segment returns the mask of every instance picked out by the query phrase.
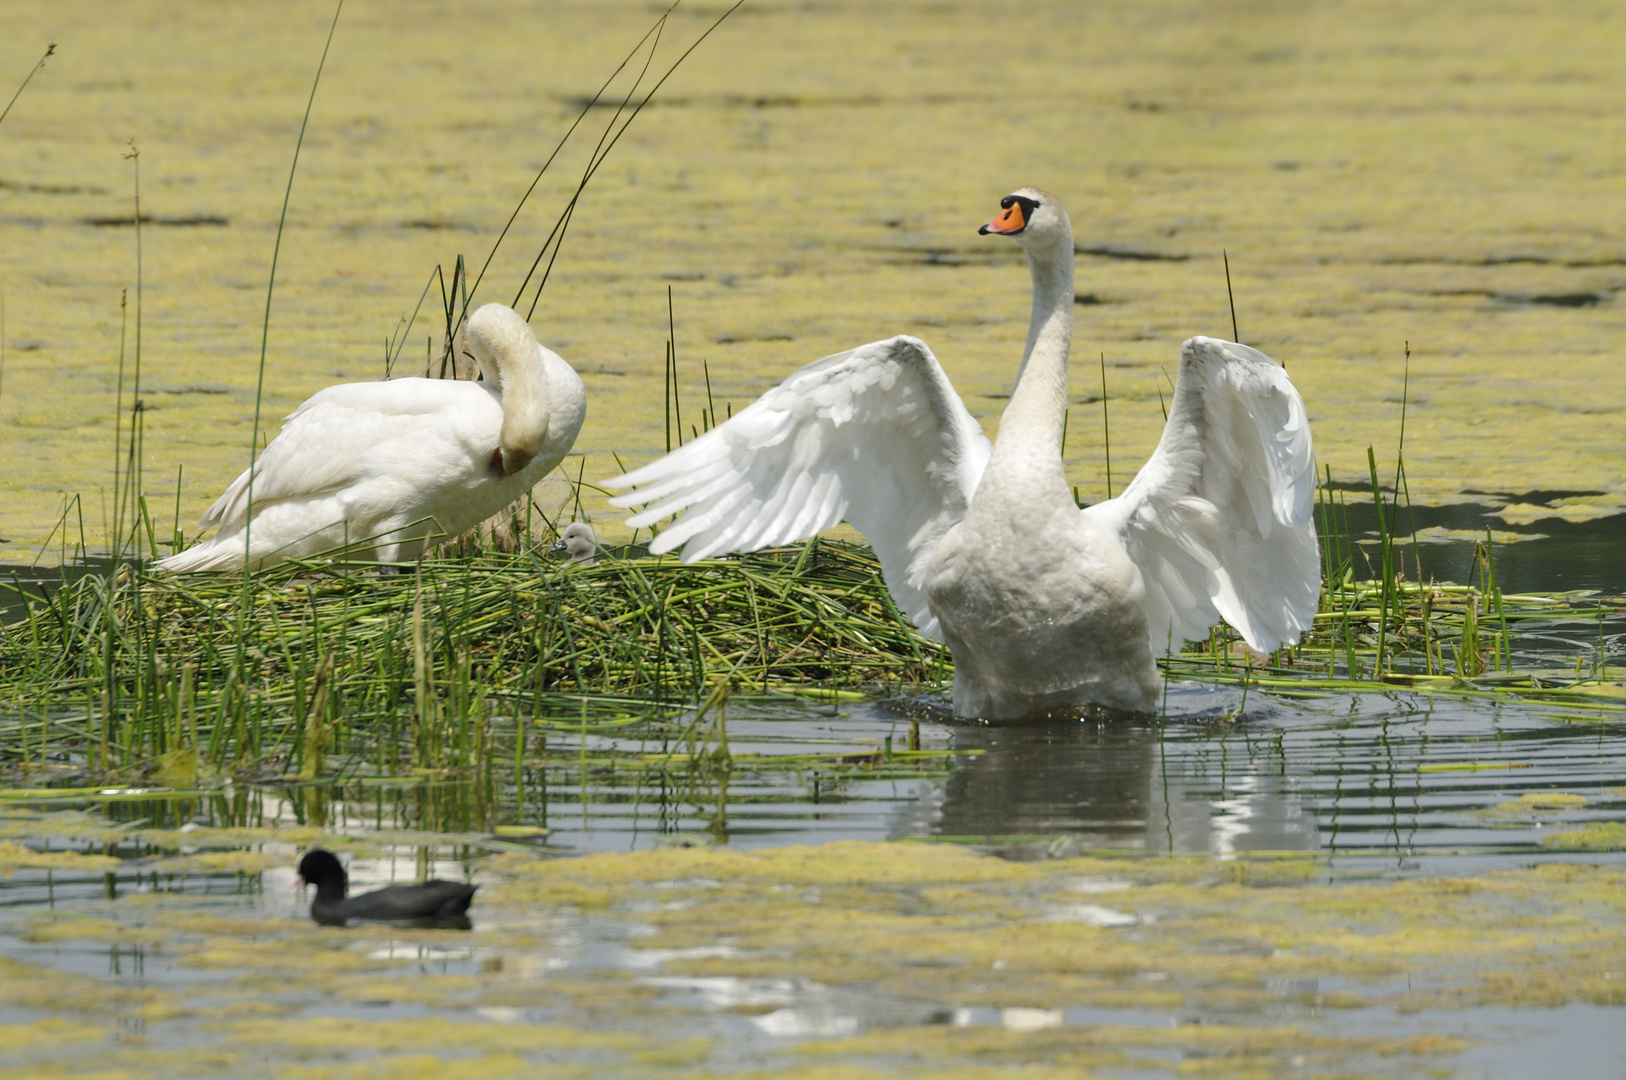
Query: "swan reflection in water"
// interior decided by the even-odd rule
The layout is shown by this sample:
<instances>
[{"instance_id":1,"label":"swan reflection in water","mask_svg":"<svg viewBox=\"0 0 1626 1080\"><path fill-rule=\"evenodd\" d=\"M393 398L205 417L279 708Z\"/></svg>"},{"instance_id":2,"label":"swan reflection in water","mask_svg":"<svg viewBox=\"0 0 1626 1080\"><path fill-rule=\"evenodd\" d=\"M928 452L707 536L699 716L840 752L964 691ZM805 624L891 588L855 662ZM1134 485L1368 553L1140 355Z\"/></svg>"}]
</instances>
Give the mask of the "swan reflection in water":
<instances>
[{"instance_id":1,"label":"swan reflection in water","mask_svg":"<svg viewBox=\"0 0 1626 1080\"><path fill-rule=\"evenodd\" d=\"M1246 717L1227 718L1239 706L1239 693L1208 688L1171 686L1166 717L1098 713L998 725L958 723L951 726L952 749L982 753L959 757L946 780L925 787L897 816L891 835L952 837L974 843L981 849L1015 857L1063 856L1098 848L1154 852L1209 853L1224 858L1249 851L1315 851L1321 847L1316 819L1309 798L1301 799L1262 728L1253 753L1244 752L1235 737L1238 726L1257 722ZM1222 727L1230 738L1214 740L1209 760L1193 760L1205 752L1200 736Z\"/></svg>"}]
</instances>

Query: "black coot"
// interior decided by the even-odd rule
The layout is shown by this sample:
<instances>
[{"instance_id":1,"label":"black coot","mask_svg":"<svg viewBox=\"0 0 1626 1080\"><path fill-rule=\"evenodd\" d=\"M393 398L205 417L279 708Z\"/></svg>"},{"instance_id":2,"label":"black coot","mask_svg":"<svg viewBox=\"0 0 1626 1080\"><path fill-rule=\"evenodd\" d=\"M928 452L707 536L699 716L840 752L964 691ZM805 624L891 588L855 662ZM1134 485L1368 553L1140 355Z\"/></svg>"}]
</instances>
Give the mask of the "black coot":
<instances>
[{"instance_id":1,"label":"black coot","mask_svg":"<svg viewBox=\"0 0 1626 1080\"><path fill-rule=\"evenodd\" d=\"M316 885L317 893L311 907L311 916L316 922L327 925L344 925L355 920L411 922L468 929L470 925L466 913L478 886L435 879L413 885L393 885L352 898L346 898L347 876L343 866L333 854L324 850L312 850L303 857L298 868L299 877L306 883Z\"/></svg>"}]
</instances>

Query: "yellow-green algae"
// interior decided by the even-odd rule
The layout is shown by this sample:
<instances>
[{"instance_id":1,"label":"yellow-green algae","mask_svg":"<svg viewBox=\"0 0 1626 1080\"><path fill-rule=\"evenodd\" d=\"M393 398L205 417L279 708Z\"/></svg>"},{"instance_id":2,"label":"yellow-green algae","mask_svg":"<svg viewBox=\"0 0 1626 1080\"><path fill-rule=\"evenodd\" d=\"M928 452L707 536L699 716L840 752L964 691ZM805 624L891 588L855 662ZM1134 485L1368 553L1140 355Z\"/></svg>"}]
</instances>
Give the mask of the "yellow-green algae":
<instances>
[{"instance_id":1,"label":"yellow-green algae","mask_svg":"<svg viewBox=\"0 0 1626 1080\"><path fill-rule=\"evenodd\" d=\"M1015 27L999 4L751 1L693 55L609 158L583 202L534 324L584 374L591 402L579 443L591 477L649 457L663 444L661 359L668 285L673 287L686 422L699 417L703 357L717 398L741 404L808 359L901 331L927 338L977 417L992 429L1024 338L1029 286L1014 246L974 236L1001 194L1024 182L1051 188L1069 204L1081 247L1167 258L1080 257L1076 347L1075 398L1097 392L1096 356L1106 355L1118 483L1150 452L1162 422L1157 390L1183 336L1231 332L1220 249L1228 249L1242 337L1285 361L1310 404L1321 460L1347 479L1366 476L1365 446L1394 444L1404 341L1413 347L1406 447L1413 498L1460 501L1464 491L1600 490L1555 506L1503 499L1506 520L1591 516L1624 506L1621 264L1626 263L1625 147L1615 131L1626 86L1626 9L1606 0L1569 4L1160 2L1035 0ZM137 285L133 229L84 223L132 214L131 138L140 149L143 212L142 349L146 485L166 532L177 466L187 468L180 517L189 525L246 461L267 269L289 158L332 7L304 2L278 9L69 0L8 10L0 71L24 73L52 39L58 52L6 117L0 179L0 279L7 341L0 423L0 552L14 561L44 540L67 495L82 493L90 543L101 542L102 490L110 483L121 291ZM644 2L415 3L347 7L314 105L282 244L262 429L322 385L379 374L384 343L436 262L479 261L554 140L654 15ZM507 302L584 161L586 142L544 180L480 295ZM1074 406L1068 468L1087 498L1105 493L1098 406ZM695 36L716 10L680 8L665 37L672 50ZM420 358L433 326L419 320L403 356ZM620 516L589 500L600 523Z\"/></svg>"},{"instance_id":2,"label":"yellow-green algae","mask_svg":"<svg viewBox=\"0 0 1626 1080\"><path fill-rule=\"evenodd\" d=\"M1572 792L1526 792L1514 800L1501 802L1480 812L1482 816L1489 818L1508 818L1527 819L1540 815L1547 815L1580 809L1586 806L1589 800L1584 796Z\"/></svg>"},{"instance_id":3,"label":"yellow-green algae","mask_svg":"<svg viewBox=\"0 0 1626 1080\"><path fill-rule=\"evenodd\" d=\"M23 1024L0 1024L0 1051L9 1053L47 1049L72 1042L83 1042L106 1037L109 1033L104 1029L76 1023L60 1019L48 1019L33 1023Z\"/></svg>"},{"instance_id":4,"label":"yellow-green algae","mask_svg":"<svg viewBox=\"0 0 1626 1080\"><path fill-rule=\"evenodd\" d=\"M764 850L671 849L546 861L512 853L481 859L474 935L371 926L345 931L282 918L235 917L184 893L85 903L68 914L6 908L3 933L41 946L141 948L212 975L201 990L53 971L50 953L0 962L0 1000L59 1026L12 1025L0 1044L14 1048L0 1078L64 1075L337 1077L519 1076L543 1063L567 1076L708 1075L746 1063L756 1076L974 1075L1113 1075L1120 1069L1215 1077L1454 1075L1453 1057L1469 1044L1442 1012L1477 1006L1626 1005L1626 868L1559 863L1469 877L1352 881L1313 856L1219 862L1207 858L1098 856L1015 864L938 843L849 843ZM1032 1011L1035 1021L1008 1027L880 1026L841 1039L783 1040L744 1062L731 1058L638 970L673 976L786 979L888 999ZM558 969L542 960L555 933L574 940L590 924L654 964ZM1127 1008L1203 1018L1202 1024L1056 1026L1049 1011L1072 1006ZM1420 1013L1425 1025L1404 1036L1349 1034L1337 1019L1370 1008ZM429 1011L413 1018L319 1015L332 1005L391 1002ZM479 964L448 971L422 957L475 948ZM1095 924L1100 908L1135 921L1109 929ZM545 1009L546 1020L526 1022L526 1008Z\"/></svg>"},{"instance_id":5,"label":"yellow-green algae","mask_svg":"<svg viewBox=\"0 0 1626 1080\"><path fill-rule=\"evenodd\" d=\"M75 852L37 852L14 841L26 837L40 837L92 844L138 841L172 853L154 865L169 871L197 870L201 872L256 871L278 863L278 857L307 846L320 846L355 855L370 856L392 847L455 842L479 842L485 834L455 834L406 829L377 829L358 836L335 834L313 825L275 821L265 826L217 827L191 825L181 828L147 826L142 822L112 824L99 815L77 810L44 811L0 803L0 868L30 866L42 868L53 865L58 855L75 856ZM65 858L60 865L87 870L113 869L119 861L89 862ZM79 854L79 860L98 860L104 856ZM163 798L177 798L185 793L161 792ZM37 800L52 793L43 791L29 797ZM267 855L264 845L274 845L276 853Z\"/></svg>"},{"instance_id":6,"label":"yellow-green algae","mask_svg":"<svg viewBox=\"0 0 1626 1080\"><path fill-rule=\"evenodd\" d=\"M119 865L119 860L99 855L87 855L70 851L35 851L13 841L0 841L0 874L7 874L18 869L53 869L79 873L103 872L114 869Z\"/></svg>"},{"instance_id":7,"label":"yellow-green algae","mask_svg":"<svg viewBox=\"0 0 1626 1080\"><path fill-rule=\"evenodd\" d=\"M1592 822L1578 829L1570 830L1544 837L1542 843L1549 848L1566 851L1626 851L1626 824L1618 822Z\"/></svg>"},{"instance_id":8,"label":"yellow-green algae","mask_svg":"<svg viewBox=\"0 0 1626 1080\"><path fill-rule=\"evenodd\" d=\"M996 1028L953 1030L892 1029L855 1038L812 1044L806 1051L822 1056L886 1053L907 1060L994 1062L1099 1066L1129 1063L1123 1048L1173 1048L1201 1054L1179 1068L1178 1075L1229 1077L1276 1075L1272 1063L1288 1064L1287 1055L1301 1059L1292 1068L1312 1064L1322 1067L1340 1064L1354 1054L1384 1055L1434 1055L1458 1052L1468 1046L1466 1040L1444 1036L1354 1039L1318 1037L1298 1027L1242 1028L1225 1025L1202 1025L1198 1030L1105 1026L1020 1033ZM1156 1067L1155 1058L1138 1061L1141 1068Z\"/></svg>"},{"instance_id":9,"label":"yellow-green algae","mask_svg":"<svg viewBox=\"0 0 1626 1080\"><path fill-rule=\"evenodd\" d=\"M68 974L43 966L0 957L0 1002L13 1007L70 1013L80 1017L107 1017L116 1013L122 1018L143 1019L174 1014L175 996L150 987L131 987L85 976Z\"/></svg>"},{"instance_id":10,"label":"yellow-green algae","mask_svg":"<svg viewBox=\"0 0 1626 1080\"><path fill-rule=\"evenodd\" d=\"M586 1051L628 1051L648 1047L647 1038L631 1033L599 1032L528 1024L472 1023L458 1019L425 1017L358 1024L348 1017L309 1017L294 1023L278 1021L250 1021L221 1026L220 1033L232 1043L260 1049L291 1050L296 1057L326 1050L345 1049L362 1042L370 1049L383 1052L441 1050L451 1046L460 1050L521 1052L545 1050ZM364 1030L364 1040L356 1039L358 1025Z\"/></svg>"},{"instance_id":11,"label":"yellow-green algae","mask_svg":"<svg viewBox=\"0 0 1626 1080\"><path fill-rule=\"evenodd\" d=\"M277 1076L283 1080L531 1080L539 1074L536 1061L514 1054L495 1054L449 1061L439 1055L397 1055L386 1059L349 1063L337 1066L290 1066L279 1070ZM593 1074L585 1067L548 1063L547 1076L568 1080Z\"/></svg>"},{"instance_id":12,"label":"yellow-green algae","mask_svg":"<svg viewBox=\"0 0 1626 1080\"><path fill-rule=\"evenodd\" d=\"M693 888L695 903L645 914L659 932L638 942L646 948L681 949L718 941L718 926L744 955L670 960L662 970L689 974L803 977L832 982L863 980L900 994L945 993L965 1002L1050 1006L1094 1000L1093 989L1108 991L1114 1005L1145 971L1164 972L1177 982L1156 985L1159 1000L1171 988L1221 1003L1251 994L1269 979L1341 976L1365 980L1403 972L1424 961L1444 968L1485 957L1539 964L1550 949L1619 948L1618 917L1626 911L1626 897L1609 896L1626 878L1621 871L1558 867L1472 879L1422 879L1379 885L1250 887L1210 860L1065 860L1036 864L996 862L953 849L836 844L817 850L792 848L758 853L669 852L649 858L594 857L539 869L517 868L515 890L540 903L561 883L673 880L665 896L682 898L688 875L725 883ZM1109 895L1113 906L1141 914L1143 923L1132 934L1068 920L1068 875L1126 876L1136 887ZM1547 909L1543 894L1555 880L1605 906L1615 918L1602 923L1564 904ZM959 879L973 883L950 891L926 885ZM1626 986L1605 992L1607 1000L1626 1002Z\"/></svg>"}]
</instances>

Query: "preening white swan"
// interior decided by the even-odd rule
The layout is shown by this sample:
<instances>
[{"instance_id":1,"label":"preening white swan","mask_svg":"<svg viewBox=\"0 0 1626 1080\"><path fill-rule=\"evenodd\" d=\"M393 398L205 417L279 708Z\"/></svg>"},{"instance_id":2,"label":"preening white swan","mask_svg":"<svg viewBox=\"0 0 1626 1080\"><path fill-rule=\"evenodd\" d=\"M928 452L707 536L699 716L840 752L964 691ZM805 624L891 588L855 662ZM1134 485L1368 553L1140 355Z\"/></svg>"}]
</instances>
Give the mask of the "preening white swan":
<instances>
[{"instance_id":1,"label":"preening white swan","mask_svg":"<svg viewBox=\"0 0 1626 1080\"><path fill-rule=\"evenodd\" d=\"M201 527L221 526L217 536L158 562L169 571L238 568L247 560L262 566L349 545L386 562L414 560L428 541L457 536L523 495L557 465L574 443L586 410L581 379L563 359L538 343L524 319L501 304L487 304L476 311L467 325L467 342L487 380L478 382L416 378L336 385L317 392L290 415L278 436L262 452L253 466L252 519L247 519L250 473L246 470L202 518Z\"/></svg>"},{"instance_id":2,"label":"preening white swan","mask_svg":"<svg viewBox=\"0 0 1626 1080\"><path fill-rule=\"evenodd\" d=\"M1080 511L1071 497L1061 456L1073 307L1073 244L1069 219L1054 195L1024 187L1001 201L1002 213L979 231L1014 237L1027 253L1035 292L1023 364L992 447L923 342L904 335L825 358L803 368L731 419L673 453L608 483L633 490L612 500L618 505L649 504L627 523L640 527L687 508L650 546L656 554L684 545L684 560L796 541L847 520L872 542L893 598L924 634L947 641L955 661L954 712L963 717L1012 718L1081 704L1140 711L1154 707L1160 687L1155 657L1203 634L1222 615L1258 651L1272 651L1309 628L1319 597L1318 554L1311 512L1316 473L1304 403L1281 367L1253 348L1202 336L1185 341L1169 419L1156 452L1121 496Z\"/></svg>"}]
</instances>

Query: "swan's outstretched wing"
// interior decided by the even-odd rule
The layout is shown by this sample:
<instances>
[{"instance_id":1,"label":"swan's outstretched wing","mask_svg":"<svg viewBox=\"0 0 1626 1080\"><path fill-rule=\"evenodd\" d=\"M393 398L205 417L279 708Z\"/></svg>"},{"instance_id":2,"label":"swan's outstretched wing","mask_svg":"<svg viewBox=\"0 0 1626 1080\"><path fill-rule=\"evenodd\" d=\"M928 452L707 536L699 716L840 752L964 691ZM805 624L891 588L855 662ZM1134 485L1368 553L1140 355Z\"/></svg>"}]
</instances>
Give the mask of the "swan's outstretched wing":
<instances>
[{"instance_id":1,"label":"swan's outstretched wing","mask_svg":"<svg viewBox=\"0 0 1626 1080\"><path fill-rule=\"evenodd\" d=\"M799 370L727 422L655 462L608 482L609 486L635 489L612 500L616 506L648 505L628 522L643 527L685 508L684 516L661 532L650 546L656 554L683 546L685 561L797 541L847 520L869 540L880 559L885 580L900 609L929 637L939 635L925 595L930 553L944 533L962 517L990 456L991 444L963 404L930 350L917 338L900 336L822 359Z\"/></svg>"},{"instance_id":2,"label":"swan's outstretched wing","mask_svg":"<svg viewBox=\"0 0 1626 1080\"><path fill-rule=\"evenodd\" d=\"M1196 336L1183 344L1179 374L1167 423L1156 452L1121 496L1086 509L1085 513L1118 530L1143 576L1150 638L1155 654L1202 636L1221 615L1256 649L1264 653L1294 641L1310 626L1317 607L1320 584L1318 550L1312 514L1315 479L1313 447L1304 403L1283 369L1260 351L1228 341Z\"/></svg>"}]
</instances>

